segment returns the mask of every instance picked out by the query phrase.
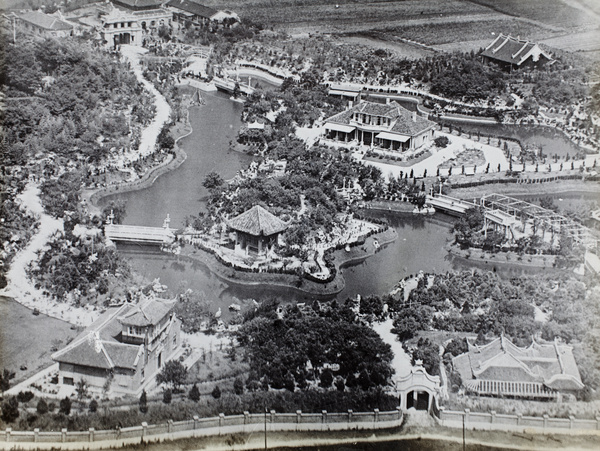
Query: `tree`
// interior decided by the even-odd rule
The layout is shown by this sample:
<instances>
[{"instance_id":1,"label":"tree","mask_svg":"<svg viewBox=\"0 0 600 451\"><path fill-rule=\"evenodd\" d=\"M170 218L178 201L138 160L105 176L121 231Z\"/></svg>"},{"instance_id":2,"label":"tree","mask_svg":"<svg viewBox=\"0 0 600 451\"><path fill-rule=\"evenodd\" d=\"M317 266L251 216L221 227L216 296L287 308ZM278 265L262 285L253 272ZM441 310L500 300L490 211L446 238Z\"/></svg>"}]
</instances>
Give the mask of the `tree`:
<instances>
[{"instance_id":1,"label":"tree","mask_svg":"<svg viewBox=\"0 0 600 451\"><path fill-rule=\"evenodd\" d=\"M174 391L178 390L180 386L184 383L187 376L187 369L180 361L176 360L172 360L167 362L159 374L158 374L156 379L159 384L163 383L169 385Z\"/></svg>"},{"instance_id":2,"label":"tree","mask_svg":"<svg viewBox=\"0 0 600 451\"><path fill-rule=\"evenodd\" d=\"M196 383L194 384L191 389L188 395L189 398L194 401L197 402L200 400L200 393Z\"/></svg>"},{"instance_id":3,"label":"tree","mask_svg":"<svg viewBox=\"0 0 600 451\"><path fill-rule=\"evenodd\" d=\"M36 409L36 410L39 415L43 415L49 411L47 403L44 399L40 399L37 404Z\"/></svg>"},{"instance_id":4,"label":"tree","mask_svg":"<svg viewBox=\"0 0 600 451\"><path fill-rule=\"evenodd\" d=\"M139 400L139 408L140 412L144 414L148 412L147 395L146 391L144 390L143 390Z\"/></svg>"},{"instance_id":5,"label":"tree","mask_svg":"<svg viewBox=\"0 0 600 451\"><path fill-rule=\"evenodd\" d=\"M173 149L175 145L175 140L171 135L169 130L169 126L165 125L162 129L158 136L157 141L159 148L165 150L169 151Z\"/></svg>"},{"instance_id":6,"label":"tree","mask_svg":"<svg viewBox=\"0 0 600 451\"><path fill-rule=\"evenodd\" d=\"M97 400L93 399L89 404L89 411L92 413L96 412L98 407L98 403Z\"/></svg>"},{"instance_id":7,"label":"tree","mask_svg":"<svg viewBox=\"0 0 600 451\"><path fill-rule=\"evenodd\" d=\"M78 401L81 401L87 396L88 392L88 385L86 380L85 379L81 379L77 382L76 386L76 390L77 396Z\"/></svg>"},{"instance_id":8,"label":"tree","mask_svg":"<svg viewBox=\"0 0 600 451\"><path fill-rule=\"evenodd\" d=\"M6 423L11 423L16 420L19 416L18 400L14 397L10 397L5 400L4 401L1 406L1 411L2 409L1 416L2 420Z\"/></svg>"},{"instance_id":9,"label":"tree","mask_svg":"<svg viewBox=\"0 0 600 451\"><path fill-rule=\"evenodd\" d=\"M165 389L163 393L163 403L168 404L170 404L172 400L172 390L170 389Z\"/></svg>"},{"instance_id":10,"label":"tree","mask_svg":"<svg viewBox=\"0 0 600 451\"><path fill-rule=\"evenodd\" d=\"M213 171L207 174L202 184L207 189L212 193L219 189L223 185L224 181L222 177L221 177L217 172Z\"/></svg>"},{"instance_id":11,"label":"tree","mask_svg":"<svg viewBox=\"0 0 600 451\"><path fill-rule=\"evenodd\" d=\"M233 387L236 395L242 395L244 391L244 385L241 379L242 378L237 377L234 381Z\"/></svg>"},{"instance_id":12,"label":"tree","mask_svg":"<svg viewBox=\"0 0 600 451\"><path fill-rule=\"evenodd\" d=\"M69 415L71 410L71 404L72 406L71 400L68 398L70 397L66 397L60 401L59 408L59 412L65 415Z\"/></svg>"},{"instance_id":13,"label":"tree","mask_svg":"<svg viewBox=\"0 0 600 451\"><path fill-rule=\"evenodd\" d=\"M2 374L0 374L0 391L3 392L9 389L10 387L10 380L14 378L15 377L15 373L5 368Z\"/></svg>"},{"instance_id":14,"label":"tree","mask_svg":"<svg viewBox=\"0 0 600 451\"><path fill-rule=\"evenodd\" d=\"M219 399L221 396L221 391L218 385L216 385L212 391L211 394L214 399Z\"/></svg>"},{"instance_id":15,"label":"tree","mask_svg":"<svg viewBox=\"0 0 600 451\"><path fill-rule=\"evenodd\" d=\"M331 369L327 368L321 372L320 379L320 383L321 387L325 388L329 388L332 384L334 379Z\"/></svg>"}]
</instances>

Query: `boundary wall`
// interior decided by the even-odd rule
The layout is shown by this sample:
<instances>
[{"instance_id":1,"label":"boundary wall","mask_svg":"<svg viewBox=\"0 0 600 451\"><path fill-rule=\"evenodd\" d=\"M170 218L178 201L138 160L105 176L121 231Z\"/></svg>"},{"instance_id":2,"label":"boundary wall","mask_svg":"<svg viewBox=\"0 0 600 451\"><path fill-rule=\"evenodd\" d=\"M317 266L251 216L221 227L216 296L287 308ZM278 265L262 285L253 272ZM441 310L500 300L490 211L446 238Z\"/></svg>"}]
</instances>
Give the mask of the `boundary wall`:
<instances>
[{"instance_id":1,"label":"boundary wall","mask_svg":"<svg viewBox=\"0 0 600 451\"><path fill-rule=\"evenodd\" d=\"M399 407L394 411L381 412L377 409L371 412L363 412L329 413L325 411L318 413L278 413L274 411L255 414L247 412L237 415L202 418L195 416L191 420L175 421L170 420L166 423L150 425L145 422L138 426L106 430L68 431L65 427L60 431L47 432L36 429L32 431L13 431L10 427L0 434L0 448L32 448L27 444L34 444L34 448L73 449L100 449L144 442L156 442L186 438L220 436L230 434L267 433L272 432L321 431L378 430L400 427L403 421L403 413Z\"/></svg>"},{"instance_id":2,"label":"boundary wall","mask_svg":"<svg viewBox=\"0 0 600 451\"><path fill-rule=\"evenodd\" d=\"M573 416L566 418L556 418L545 415L539 417L510 414L499 414L494 411L488 413L478 412L471 412L469 408L462 411L449 411L440 406L439 413L439 421L441 425L453 428L463 428L473 430L503 430L521 432L535 430L535 432L548 432L579 433L587 431L600 431L600 415L593 419L578 419Z\"/></svg>"}]
</instances>

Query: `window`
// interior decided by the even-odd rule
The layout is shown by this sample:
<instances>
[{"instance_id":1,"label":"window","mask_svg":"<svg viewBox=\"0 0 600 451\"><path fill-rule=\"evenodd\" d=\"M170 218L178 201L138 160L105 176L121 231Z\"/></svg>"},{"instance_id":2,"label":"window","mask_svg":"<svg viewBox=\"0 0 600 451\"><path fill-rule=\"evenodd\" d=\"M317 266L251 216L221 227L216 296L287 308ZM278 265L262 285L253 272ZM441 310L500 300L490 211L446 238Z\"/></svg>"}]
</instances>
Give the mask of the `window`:
<instances>
[{"instance_id":1,"label":"window","mask_svg":"<svg viewBox=\"0 0 600 451\"><path fill-rule=\"evenodd\" d=\"M71 377L63 377L63 384L68 385L74 385L74 379Z\"/></svg>"}]
</instances>

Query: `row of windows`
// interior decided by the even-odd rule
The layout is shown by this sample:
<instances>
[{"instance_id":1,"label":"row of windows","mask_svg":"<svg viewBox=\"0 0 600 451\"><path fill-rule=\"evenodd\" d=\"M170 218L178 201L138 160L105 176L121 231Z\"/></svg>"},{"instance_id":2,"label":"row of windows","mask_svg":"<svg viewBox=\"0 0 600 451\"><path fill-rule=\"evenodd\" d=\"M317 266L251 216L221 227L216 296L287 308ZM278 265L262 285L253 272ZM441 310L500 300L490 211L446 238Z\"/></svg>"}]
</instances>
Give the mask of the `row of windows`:
<instances>
[{"instance_id":1,"label":"row of windows","mask_svg":"<svg viewBox=\"0 0 600 451\"><path fill-rule=\"evenodd\" d=\"M382 126L391 126L391 120L389 117L373 116L367 114L359 113L353 113L353 120L365 124L375 125Z\"/></svg>"}]
</instances>

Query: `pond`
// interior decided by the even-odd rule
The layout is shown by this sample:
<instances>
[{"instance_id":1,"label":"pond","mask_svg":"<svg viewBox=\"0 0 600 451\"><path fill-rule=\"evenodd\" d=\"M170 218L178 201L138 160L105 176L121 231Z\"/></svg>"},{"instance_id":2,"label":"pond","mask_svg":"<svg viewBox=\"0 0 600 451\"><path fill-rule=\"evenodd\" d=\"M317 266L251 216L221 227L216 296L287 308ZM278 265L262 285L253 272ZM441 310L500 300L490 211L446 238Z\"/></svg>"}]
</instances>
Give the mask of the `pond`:
<instances>
[{"instance_id":1,"label":"pond","mask_svg":"<svg viewBox=\"0 0 600 451\"><path fill-rule=\"evenodd\" d=\"M219 93L203 94L207 104L190 110L190 118L194 132L180 141L189 157L180 168L162 176L151 186L139 191L124 193L103 199L103 205L115 198L127 201L127 212L124 223L159 227L166 215L170 214L172 227L181 227L186 216L196 214L204 209L207 190L201 185L207 173L215 170L228 180L250 163L252 157L230 150L229 142L235 139L240 124L241 104L229 100L228 96ZM464 261L450 257L443 247L451 238L451 228L454 218L441 214L426 218L409 214L368 211L371 215L386 219L399 235L396 241L383 247L373 256L359 263L341 269L347 285L337 297L342 300L356 295L383 294L389 292L400 279L420 271L439 272L476 266L509 275L540 272L536 269L499 265L495 267L493 263ZM130 260L132 267L150 279L158 278L169 287L170 295L182 287L204 292L216 311L220 306L225 312L230 304L241 299L275 297L281 300L303 302L316 298L291 288L240 285L219 279L203 264L163 253L151 246L120 245L118 250Z\"/></svg>"}]
</instances>

